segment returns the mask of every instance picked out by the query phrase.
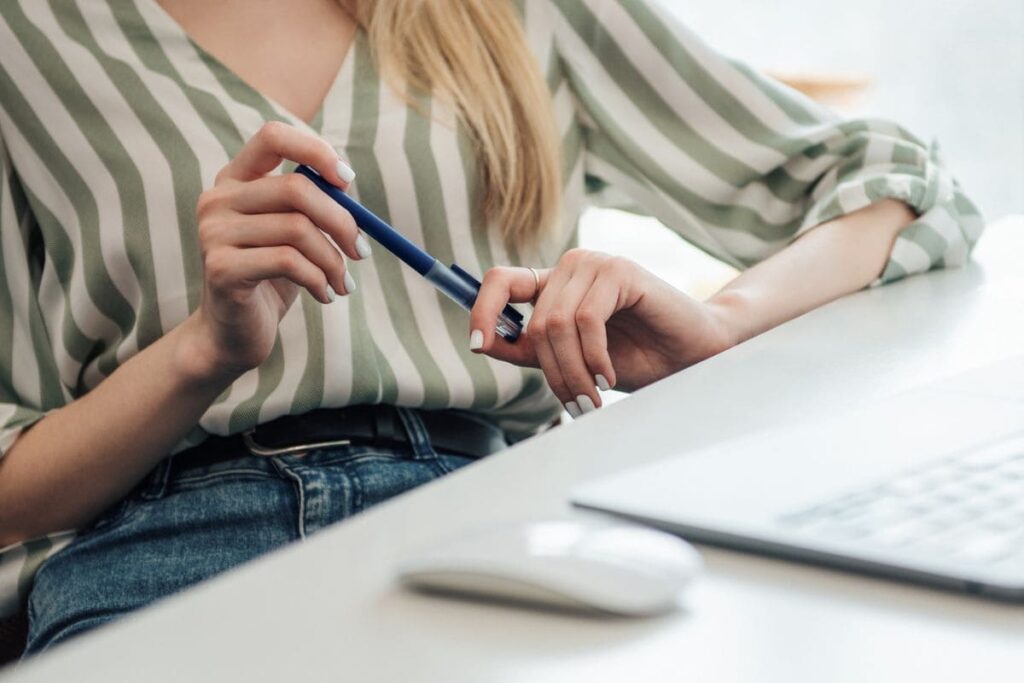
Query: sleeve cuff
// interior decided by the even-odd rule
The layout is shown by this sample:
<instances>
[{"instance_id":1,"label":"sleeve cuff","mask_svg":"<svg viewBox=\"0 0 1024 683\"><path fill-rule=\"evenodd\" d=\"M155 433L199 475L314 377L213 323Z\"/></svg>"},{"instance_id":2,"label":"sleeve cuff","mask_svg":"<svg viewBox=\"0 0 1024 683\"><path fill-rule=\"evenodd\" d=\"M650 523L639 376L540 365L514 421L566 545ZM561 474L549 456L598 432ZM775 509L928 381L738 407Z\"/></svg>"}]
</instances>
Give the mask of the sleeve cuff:
<instances>
[{"instance_id":1,"label":"sleeve cuff","mask_svg":"<svg viewBox=\"0 0 1024 683\"><path fill-rule=\"evenodd\" d=\"M794 238L817 226L889 198L903 201L918 214L918 218L899 233L881 276L870 286L876 286L937 268L956 267L965 263L971 250L983 231L984 221L978 209L961 191L955 180L941 165L934 144L930 149L930 158L921 166L891 164L871 166L850 174L838 182L825 180L820 186L811 208Z\"/></svg>"}]
</instances>

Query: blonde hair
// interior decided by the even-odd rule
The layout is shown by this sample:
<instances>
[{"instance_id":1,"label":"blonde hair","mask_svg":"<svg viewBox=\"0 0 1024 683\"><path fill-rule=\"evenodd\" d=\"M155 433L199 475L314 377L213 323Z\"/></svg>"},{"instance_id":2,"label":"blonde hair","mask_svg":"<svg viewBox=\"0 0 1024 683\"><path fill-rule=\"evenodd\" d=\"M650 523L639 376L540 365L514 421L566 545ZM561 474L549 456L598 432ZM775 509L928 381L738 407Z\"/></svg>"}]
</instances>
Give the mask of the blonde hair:
<instances>
[{"instance_id":1,"label":"blonde hair","mask_svg":"<svg viewBox=\"0 0 1024 683\"><path fill-rule=\"evenodd\" d=\"M482 188L482 211L488 223L497 222L507 244L522 247L534 246L545 231L554 225L559 214L562 189L560 145L547 84L528 45L518 16L510 0L340 0L367 33L379 66L392 83L404 85L403 95L411 100L412 91L430 92L450 103L474 144Z\"/></svg>"}]
</instances>

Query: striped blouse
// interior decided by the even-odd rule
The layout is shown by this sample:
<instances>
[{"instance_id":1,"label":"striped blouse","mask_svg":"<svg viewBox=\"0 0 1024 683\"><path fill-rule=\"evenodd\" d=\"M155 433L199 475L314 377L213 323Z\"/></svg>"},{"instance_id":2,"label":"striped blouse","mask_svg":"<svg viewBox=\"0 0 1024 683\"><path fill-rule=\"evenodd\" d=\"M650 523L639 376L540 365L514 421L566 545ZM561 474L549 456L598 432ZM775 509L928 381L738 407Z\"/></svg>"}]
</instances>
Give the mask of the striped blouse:
<instances>
[{"instance_id":1,"label":"striped blouse","mask_svg":"<svg viewBox=\"0 0 1024 683\"><path fill-rule=\"evenodd\" d=\"M880 282L963 262L983 228L980 216L938 159L937 151L894 124L876 120L842 120L803 97L712 51L653 0L518 0L527 37L550 88L562 144L565 202L561 225L532 253L506 249L494 228L482 223L473 149L449 110L424 94L412 109L379 78L365 34L359 33L315 118L309 125L254 89L195 43L154 0L6 0L0 4L0 456L31 423L89 391L129 358L181 322L199 303L202 277L194 211L198 195L251 135L269 120L284 121L323 136L357 169L354 191L360 201L440 258L480 273L497 264L552 265L575 241L579 213L592 203L651 214L702 250L741 268L777 252L804 230L887 197L902 199L921 216L899 236ZM368 260L351 265L359 291L325 307L305 293L283 319L273 353L263 365L239 378L208 410L180 448L211 434L235 433L280 416L322 407L381 402L428 408L458 407L485 415L519 438L533 432L561 410L538 371L514 367L468 352L466 315L381 248ZM48 542L0 554L0 576L25 587Z\"/></svg>"}]
</instances>

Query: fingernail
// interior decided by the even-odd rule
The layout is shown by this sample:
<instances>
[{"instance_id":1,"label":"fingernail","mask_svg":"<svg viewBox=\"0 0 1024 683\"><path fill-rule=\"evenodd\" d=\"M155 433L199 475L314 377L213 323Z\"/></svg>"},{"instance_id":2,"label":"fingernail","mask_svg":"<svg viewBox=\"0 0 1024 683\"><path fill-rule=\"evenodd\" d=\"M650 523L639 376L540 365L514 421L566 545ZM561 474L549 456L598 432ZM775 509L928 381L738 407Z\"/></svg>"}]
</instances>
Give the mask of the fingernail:
<instances>
[{"instance_id":1,"label":"fingernail","mask_svg":"<svg viewBox=\"0 0 1024 683\"><path fill-rule=\"evenodd\" d=\"M344 278L344 282L346 290L346 294L352 294L357 288L356 282L350 273L346 271Z\"/></svg>"},{"instance_id":2,"label":"fingernail","mask_svg":"<svg viewBox=\"0 0 1024 683\"><path fill-rule=\"evenodd\" d=\"M337 296L336 292L329 283L326 288L326 292L328 300L332 303L336 300Z\"/></svg>"},{"instance_id":3,"label":"fingernail","mask_svg":"<svg viewBox=\"0 0 1024 683\"><path fill-rule=\"evenodd\" d=\"M565 408L574 419L579 417L583 414L578 404L574 401L571 401L565 404Z\"/></svg>"},{"instance_id":4,"label":"fingernail","mask_svg":"<svg viewBox=\"0 0 1024 683\"><path fill-rule=\"evenodd\" d=\"M482 348L484 341L483 336L483 332L480 330L472 330L469 345L471 350L478 350Z\"/></svg>"},{"instance_id":5,"label":"fingernail","mask_svg":"<svg viewBox=\"0 0 1024 683\"><path fill-rule=\"evenodd\" d=\"M351 183L354 179L356 175L354 170L345 162L339 159L337 163L337 173L341 180L346 183Z\"/></svg>"},{"instance_id":6,"label":"fingernail","mask_svg":"<svg viewBox=\"0 0 1024 683\"><path fill-rule=\"evenodd\" d=\"M359 234L356 239L355 244L356 251L361 259L365 259L371 256L372 252L372 249L367 239L361 234Z\"/></svg>"},{"instance_id":7,"label":"fingernail","mask_svg":"<svg viewBox=\"0 0 1024 683\"><path fill-rule=\"evenodd\" d=\"M579 395L576 400L582 413L585 414L596 410L596 406L590 397L586 395Z\"/></svg>"},{"instance_id":8,"label":"fingernail","mask_svg":"<svg viewBox=\"0 0 1024 683\"><path fill-rule=\"evenodd\" d=\"M607 391L611 388L609 383L606 377L601 374L595 374L595 381L598 388L602 391Z\"/></svg>"}]
</instances>

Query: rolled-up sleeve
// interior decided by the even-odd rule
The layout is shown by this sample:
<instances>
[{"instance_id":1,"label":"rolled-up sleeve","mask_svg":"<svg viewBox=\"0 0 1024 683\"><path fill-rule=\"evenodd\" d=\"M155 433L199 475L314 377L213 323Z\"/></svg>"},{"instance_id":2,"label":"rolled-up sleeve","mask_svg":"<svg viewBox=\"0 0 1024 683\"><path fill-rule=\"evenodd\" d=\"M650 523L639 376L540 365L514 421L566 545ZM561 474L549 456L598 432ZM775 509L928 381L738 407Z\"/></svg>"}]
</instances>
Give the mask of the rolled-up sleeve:
<instances>
[{"instance_id":1,"label":"rolled-up sleeve","mask_svg":"<svg viewBox=\"0 0 1024 683\"><path fill-rule=\"evenodd\" d=\"M62 405L65 401L39 305L38 293L42 264L33 254L37 243L33 241L33 223L26 196L19 185L8 154L0 137L0 458L10 448L22 431L36 422L49 411Z\"/></svg>"},{"instance_id":2,"label":"rolled-up sleeve","mask_svg":"<svg viewBox=\"0 0 1024 683\"><path fill-rule=\"evenodd\" d=\"M902 199L919 217L899 234L878 284L933 269L964 264L984 225L980 214L945 167L935 145L927 145L896 124L874 119L844 120L800 94L711 49L654 0L553 0L554 31L565 78L575 98L583 140L587 185L595 201L653 215L688 240L717 257L739 267L749 266L775 253L807 230L886 198Z\"/></svg>"}]
</instances>

